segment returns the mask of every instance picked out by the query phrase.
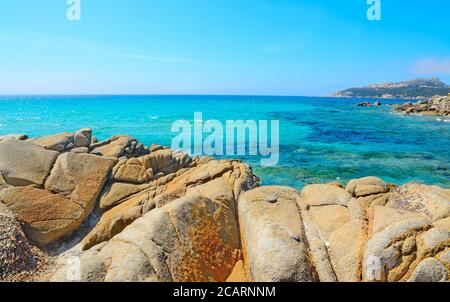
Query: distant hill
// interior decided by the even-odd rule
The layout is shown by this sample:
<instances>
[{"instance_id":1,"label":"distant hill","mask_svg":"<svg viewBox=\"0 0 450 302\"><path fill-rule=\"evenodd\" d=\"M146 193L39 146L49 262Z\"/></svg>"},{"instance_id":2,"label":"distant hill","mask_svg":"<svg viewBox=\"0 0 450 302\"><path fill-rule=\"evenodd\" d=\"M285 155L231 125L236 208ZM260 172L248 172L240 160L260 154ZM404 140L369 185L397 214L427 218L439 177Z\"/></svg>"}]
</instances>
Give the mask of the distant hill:
<instances>
[{"instance_id":1,"label":"distant hill","mask_svg":"<svg viewBox=\"0 0 450 302\"><path fill-rule=\"evenodd\" d=\"M364 87L347 89L333 94L333 96L340 97L371 98L428 98L436 95L447 96L450 92L450 85L447 85L438 78L430 78L428 79L420 78L418 79L395 83L391 82L380 84L375 84Z\"/></svg>"}]
</instances>

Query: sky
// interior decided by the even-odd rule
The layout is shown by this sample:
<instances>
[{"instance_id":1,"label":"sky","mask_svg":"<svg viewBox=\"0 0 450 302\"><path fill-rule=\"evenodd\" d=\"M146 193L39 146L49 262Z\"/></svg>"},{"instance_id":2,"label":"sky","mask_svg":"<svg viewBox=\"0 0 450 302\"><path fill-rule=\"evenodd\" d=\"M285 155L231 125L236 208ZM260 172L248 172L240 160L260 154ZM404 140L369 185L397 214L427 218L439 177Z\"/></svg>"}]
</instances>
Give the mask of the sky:
<instances>
[{"instance_id":1,"label":"sky","mask_svg":"<svg viewBox=\"0 0 450 302\"><path fill-rule=\"evenodd\" d=\"M210 94L323 96L338 90L380 82L408 80L413 78L437 76L450 85L450 28L449 24L450 0L381 0L381 21L367 20L368 0L102 0L81 0L80 21L69 21L67 17L68 0L0 0L0 94Z\"/></svg>"}]
</instances>

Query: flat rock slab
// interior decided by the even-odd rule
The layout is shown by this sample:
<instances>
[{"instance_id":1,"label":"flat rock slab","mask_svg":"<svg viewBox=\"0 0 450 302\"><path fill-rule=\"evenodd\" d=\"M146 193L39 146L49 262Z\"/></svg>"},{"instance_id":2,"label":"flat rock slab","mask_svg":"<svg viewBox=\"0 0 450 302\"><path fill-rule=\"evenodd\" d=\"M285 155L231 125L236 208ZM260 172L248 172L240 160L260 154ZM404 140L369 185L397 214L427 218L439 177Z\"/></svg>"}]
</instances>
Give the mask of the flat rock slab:
<instances>
[{"instance_id":1,"label":"flat rock slab","mask_svg":"<svg viewBox=\"0 0 450 302\"><path fill-rule=\"evenodd\" d=\"M49 174L59 154L58 152L45 150L45 149L34 144L28 142L11 139L7 139L0 142L0 173L6 183L10 185L17 186L37 185L41 187Z\"/></svg>"},{"instance_id":2,"label":"flat rock slab","mask_svg":"<svg viewBox=\"0 0 450 302\"><path fill-rule=\"evenodd\" d=\"M40 146L48 150L58 151L59 152L63 152L66 148L73 140L73 134L68 132L62 132L64 133L60 133L52 135L44 136L36 138L29 139L28 141Z\"/></svg>"},{"instance_id":3,"label":"flat rock slab","mask_svg":"<svg viewBox=\"0 0 450 302\"><path fill-rule=\"evenodd\" d=\"M109 175L111 169L114 163L112 160L100 157L94 155L73 153L69 152L59 156L50 175L45 184L45 189L54 193L62 195L81 206L85 211L85 218L90 214L99 195Z\"/></svg>"},{"instance_id":4,"label":"flat rock slab","mask_svg":"<svg viewBox=\"0 0 450 302\"><path fill-rule=\"evenodd\" d=\"M308 206L338 205L347 206L349 201L351 200L351 195L345 190L339 187L333 185L321 184L312 184L304 187L302 191L302 198L304 203Z\"/></svg>"},{"instance_id":5,"label":"flat rock slab","mask_svg":"<svg viewBox=\"0 0 450 302\"><path fill-rule=\"evenodd\" d=\"M24 225L24 230L28 238L41 246L47 245L71 233L79 227L82 222L85 215L85 210L79 205L61 196L53 194L44 190L28 187L12 187L1 191L0 195L0 199L8 208L12 212L16 215L18 220Z\"/></svg>"},{"instance_id":6,"label":"flat rock slab","mask_svg":"<svg viewBox=\"0 0 450 302\"><path fill-rule=\"evenodd\" d=\"M450 190L443 189L435 186L428 186L420 184L408 184L395 189L389 196L389 200L387 206L399 209L413 212L424 213L434 221L446 218L450 216Z\"/></svg>"}]
</instances>

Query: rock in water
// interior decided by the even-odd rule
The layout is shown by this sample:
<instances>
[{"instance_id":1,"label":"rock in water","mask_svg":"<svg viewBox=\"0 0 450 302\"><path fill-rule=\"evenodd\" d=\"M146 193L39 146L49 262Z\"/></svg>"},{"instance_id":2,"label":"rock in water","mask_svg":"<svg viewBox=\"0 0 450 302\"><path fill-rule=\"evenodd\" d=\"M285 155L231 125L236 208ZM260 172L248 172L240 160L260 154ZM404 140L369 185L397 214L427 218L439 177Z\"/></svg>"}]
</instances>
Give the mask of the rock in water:
<instances>
[{"instance_id":1,"label":"rock in water","mask_svg":"<svg viewBox=\"0 0 450 302\"><path fill-rule=\"evenodd\" d=\"M54 151L48 151L34 144L28 142L11 139L0 141L0 178L3 178L7 184L15 186L22 186L33 185L42 186L50 171L59 153Z\"/></svg>"},{"instance_id":2,"label":"rock in water","mask_svg":"<svg viewBox=\"0 0 450 302\"><path fill-rule=\"evenodd\" d=\"M262 187L246 192L240 197L238 210L244 258L247 273L251 281L262 282L299 282L314 281L313 268L309 260L307 245L302 222L296 200L299 197L295 190L284 187Z\"/></svg>"}]
</instances>

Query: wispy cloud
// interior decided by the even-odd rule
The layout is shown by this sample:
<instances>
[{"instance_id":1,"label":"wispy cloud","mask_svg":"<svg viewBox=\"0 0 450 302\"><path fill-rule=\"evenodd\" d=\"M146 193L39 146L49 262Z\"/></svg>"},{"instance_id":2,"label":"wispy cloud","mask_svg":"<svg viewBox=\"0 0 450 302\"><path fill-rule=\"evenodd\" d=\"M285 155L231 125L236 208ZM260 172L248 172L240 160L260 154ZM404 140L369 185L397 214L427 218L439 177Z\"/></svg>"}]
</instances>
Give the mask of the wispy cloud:
<instances>
[{"instance_id":1,"label":"wispy cloud","mask_svg":"<svg viewBox=\"0 0 450 302\"><path fill-rule=\"evenodd\" d=\"M156 55L144 50L130 49L103 44L96 42L68 38L56 37L51 37L39 35L25 35L6 33L0 33L0 38L1 42L18 44L29 47L34 48L74 52L87 55L106 57L105 56L132 60L170 62L181 63L194 62L198 60L186 57L173 55Z\"/></svg>"},{"instance_id":2,"label":"wispy cloud","mask_svg":"<svg viewBox=\"0 0 450 302\"><path fill-rule=\"evenodd\" d=\"M450 57L446 57L444 58L427 58L419 60L413 64L412 70L415 74L420 75L450 75Z\"/></svg>"}]
</instances>

